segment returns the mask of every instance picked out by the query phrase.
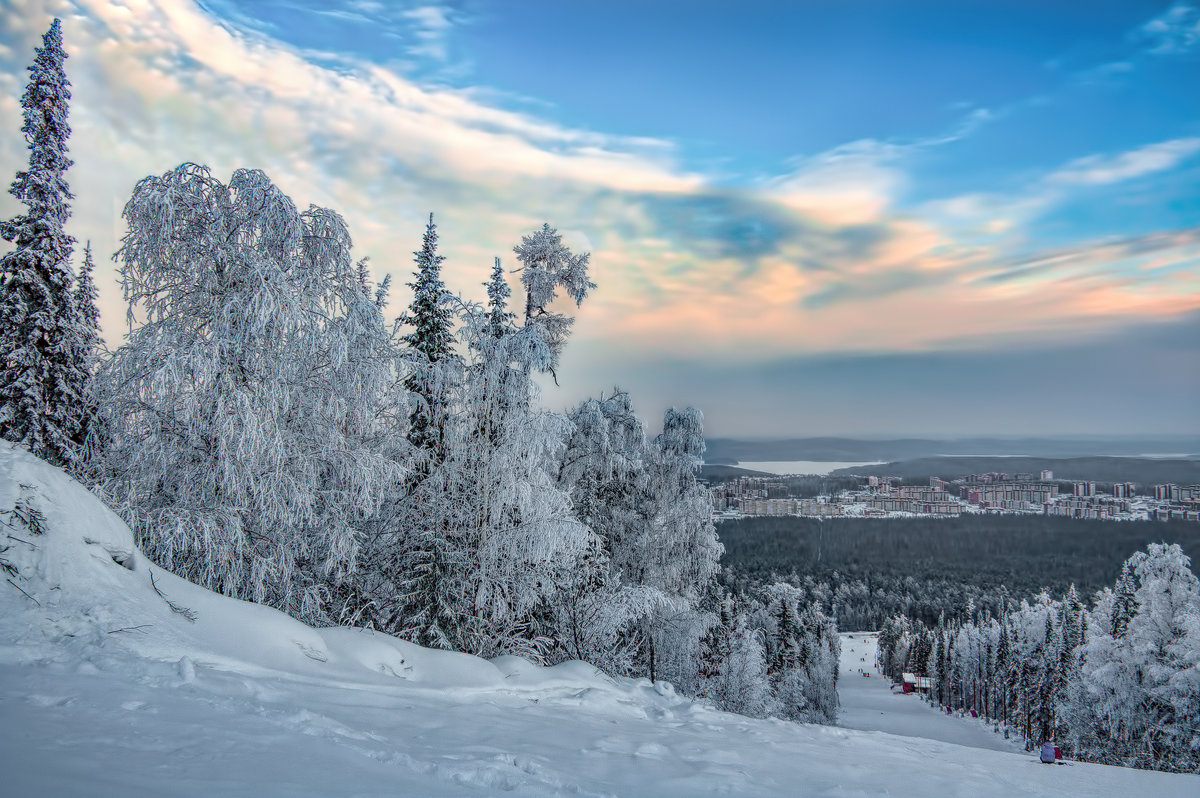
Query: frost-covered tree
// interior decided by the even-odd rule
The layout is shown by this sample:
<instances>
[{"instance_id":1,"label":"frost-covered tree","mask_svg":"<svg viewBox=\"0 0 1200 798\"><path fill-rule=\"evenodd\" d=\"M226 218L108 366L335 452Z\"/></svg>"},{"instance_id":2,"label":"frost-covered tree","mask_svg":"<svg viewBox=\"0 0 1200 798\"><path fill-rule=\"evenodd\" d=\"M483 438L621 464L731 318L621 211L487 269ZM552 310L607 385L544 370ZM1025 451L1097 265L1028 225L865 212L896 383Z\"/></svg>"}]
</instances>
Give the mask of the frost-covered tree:
<instances>
[{"instance_id":1,"label":"frost-covered tree","mask_svg":"<svg viewBox=\"0 0 1200 798\"><path fill-rule=\"evenodd\" d=\"M539 327L546 347L546 358L539 366L539 370L554 375L560 356L574 319L549 309L557 297L559 289L563 289L578 306L594 286L588 275L590 253L575 254L563 244L561 235L546 222L542 228L524 237L514 251L520 264L521 281L526 293L525 324Z\"/></svg>"},{"instance_id":2,"label":"frost-covered tree","mask_svg":"<svg viewBox=\"0 0 1200 798\"><path fill-rule=\"evenodd\" d=\"M598 537L598 544L562 586L556 605L561 609L567 640L590 641L590 645L574 645L573 657L590 659L606 656L601 649L618 648L623 655L633 654L639 643L631 633L634 624L666 599L659 590L635 578L639 552L650 522L647 516L647 443L642 422L634 412L630 396L617 388L611 395L585 400L568 414L571 426L557 470L556 483L570 495L575 516ZM625 659L618 670L633 669L632 660Z\"/></svg>"},{"instance_id":3,"label":"frost-covered tree","mask_svg":"<svg viewBox=\"0 0 1200 798\"><path fill-rule=\"evenodd\" d=\"M993 693L997 698L995 716L1007 725L1009 716L1009 698L1010 694L1009 677L1012 665L1011 654L1012 650L1007 617L1001 619L992 679L992 687Z\"/></svg>"},{"instance_id":4,"label":"frost-covered tree","mask_svg":"<svg viewBox=\"0 0 1200 798\"><path fill-rule=\"evenodd\" d=\"M505 274L500 257L495 257L490 279L484 284L488 295L486 333L495 338L499 338L512 331L515 326L516 315L508 309L508 301L511 296L511 290L505 278Z\"/></svg>"},{"instance_id":5,"label":"frost-covered tree","mask_svg":"<svg viewBox=\"0 0 1200 798\"><path fill-rule=\"evenodd\" d=\"M408 287L413 291L412 301L398 321L398 327L407 330L401 339L406 348L407 370L404 385L411 395L408 438L416 452L415 467L401 490L385 536L392 541L390 548L397 552L397 581L389 586L392 595L380 595L377 600L394 605L383 626L428 647L455 648L462 645L459 625L461 608L455 606L453 575L456 560L463 558L450 512L456 500L454 483L443 466L451 444L449 438L455 391L461 387L463 364L454 351L456 299L446 288L440 272L445 258L437 252L438 235L432 212L423 235L421 248L413 253L416 267Z\"/></svg>"},{"instance_id":6,"label":"frost-covered tree","mask_svg":"<svg viewBox=\"0 0 1200 798\"><path fill-rule=\"evenodd\" d=\"M406 411L380 307L350 258L351 238L340 215L314 206L302 212L260 170L237 170L227 186L203 167L187 163L163 175L140 180L123 212L128 228L117 256L131 320L140 313L143 322L105 364L99 382L99 407L107 443L98 467L103 485L134 530L144 551L160 565L218 592L272 605L311 623L352 622L366 607L355 587L364 537L389 488L402 478L402 446Z\"/></svg>"},{"instance_id":7,"label":"frost-covered tree","mask_svg":"<svg viewBox=\"0 0 1200 798\"><path fill-rule=\"evenodd\" d=\"M421 249L413 253L417 267L412 282L408 283L413 292L411 304L399 321L402 326L412 328L401 339L415 356L404 384L413 395L413 406L410 413L409 439L418 450L425 451L434 464L444 455L444 429L448 409L450 388L447 384L447 370L439 366L454 359L453 297L447 290L441 276L441 267L445 257L437 253L438 233L431 213L423 236Z\"/></svg>"},{"instance_id":8,"label":"frost-covered tree","mask_svg":"<svg viewBox=\"0 0 1200 798\"><path fill-rule=\"evenodd\" d=\"M454 499L447 527L456 530L459 568L454 579L465 618L459 647L482 654L521 653L541 659L552 646L555 634L552 600L559 586L573 574L586 553L595 549L594 535L572 514L569 496L555 484L553 471L570 423L563 415L537 407L537 387L532 378L543 345L536 327L513 328L496 337L491 312L469 307L463 318L462 333L469 353L442 474Z\"/></svg>"},{"instance_id":9,"label":"frost-covered tree","mask_svg":"<svg viewBox=\"0 0 1200 798\"><path fill-rule=\"evenodd\" d=\"M1113 598L1110 623L1110 634L1117 639L1124 638L1130 622L1137 610L1134 579L1131 570L1131 561L1127 560L1122 566L1121 572L1113 592Z\"/></svg>"},{"instance_id":10,"label":"frost-covered tree","mask_svg":"<svg viewBox=\"0 0 1200 798\"><path fill-rule=\"evenodd\" d=\"M81 356L89 373L94 374L99 364L101 344L99 329L100 313L97 305L98 291L94 277L95 268L90 241L85 246L84 257L73 295L79 326L79 332L77 339L83 351Z\"/></svg>"},{"instance_id":11,"label":"frost-covered tree","mask_svg":"<svg viewBox=\"0 0 1200 798\"><path fill-rule=\"evenodd\" d=\"M776 710L781 717L807 722L830 723L835 721L839 703L836 689L840 647L835 624L823 615L818 604L802 607L802 593L796 586L778 582L765 589L769 602L763 614L761 623L766 633L767 673L777 704Z\"/></svg>"},{"instance_id":12,"label":"frost-covered tree","mask_svg":"<svg viewBox=\"0 0 1200 798\"><path fill-rule=\"evenodd\" d=\"M529 321L518 327L507 308L508 288L498 261L487 284L489 300L487 309L456 301L463 357L443 357L440 368L453 376L442 383L447 386L442 453L403 504L400 523L406 556L400 587L407 603L400 632L424 644L484 654L519 653L538 659L591 650L613 639L610 602L581 602L574 607L576 621L589 617L589 634L564 632L567 614L554 600L577 575L603 557L595 538L572 512L570 498L553 477L570 424L564 416L537 407L534 375L551 369L557 354L543 324Z\"/></svg>"},{"instance_id":13,"label":"frost-covered tree","mask_svg":"<svg viewBox=\"0 0 1200 798\"><path fill-rule=\"evenodd\" d=\"M664 413L663 428L647 456L647 521L638 536L626 544L628 552L623 558L614 553L614 560L625 562L632 583L651 587L661 592L665 599L643 623L646 633L646 664L652 679L660 667L670 679L687 665L689 672L696 653L668 644L671 639L678 640L681 627L703 630L704 622L694 611L717 571L723 549L714 531L710 493L696 481L704 450L703 416L695 407L681 411L671 408ZM690 632L683 639L691 640L695 635Z\"/></svg>"},{"instance_id":14,"label":"frost-covered tree","mask_svg":"<svg viewBox=\"0 0 1200 798\"><path fill-rule=\"evenodd\" d=\"M77 470L87 429L93 349L86 320L76 310L70 261L74 240L65 230L72 197L65 175L72 163L68 155L70 85L65 73L61 23L56 18L45 35L29 70L30 80L22 97L23 131L30 153L27 170L18 172L9 192L25 206L25 212L0 224L0 235L16 247L0 259L0 434L53 463Z\"/></svg>"},{"instance_id":15,"label":"frost-covered tree","mask_svg":"<svg viewBox=\"0 0 1200 798\"><path fill-rule=\"evenodd\" d=\"M752 627L746 609L737 605L732 596L724 595L720 602L719 610L701 641L698 696L711 702L720 709L754 717L763 717L778 713L780 704L771 692L761 631Z\"/></svg>"},{"instance_id":16,"label":"frost-covered tree","mask_svg":"<svg viewBox=\"0 0 1200 798\"><path fill-rule=\"evenodd\" d=\"M1137 608L1121 635L1098 632L1085 644L1077 715L1092 716L1085 737L1101 760L1139 767L1190 772L1200 769L1200 590L1200 582L1190 568L1190 561L1178 545L1153 544L1128 560L1115 590L1105 601L1107 613L1118 617L1123 605L1133 604ZM1132 586L1132 597L1122 596Z\"/></svg>"},{"instance_id":17,"label":"frost-covered tree","mask_svg":"<svg viewBox=\"0 0 1200 798\"><path fill-rule=\"evenodd\" d=\"M80 351L77 357L84 367L87 378L81 391L83 425L80 434L85 446L79 473L90 456L87 451L103 445L103 435L94 430L96 414L96 391L95 378L100 367L102 343L99 331L98 291L94 278L94 264L90 242L85 245L84 257L73 295L78 331L74 338Z\"/></svg>"}]
</instances>

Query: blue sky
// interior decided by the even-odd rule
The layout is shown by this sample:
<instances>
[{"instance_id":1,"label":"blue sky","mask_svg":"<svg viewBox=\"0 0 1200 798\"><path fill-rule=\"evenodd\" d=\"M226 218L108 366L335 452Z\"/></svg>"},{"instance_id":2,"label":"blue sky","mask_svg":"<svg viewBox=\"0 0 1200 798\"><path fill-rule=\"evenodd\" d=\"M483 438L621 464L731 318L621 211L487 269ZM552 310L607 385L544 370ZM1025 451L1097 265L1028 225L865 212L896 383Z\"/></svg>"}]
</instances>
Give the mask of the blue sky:
<instances>
[{"instance_id":1,"label":"blue sky","mask_svg":"<svg viewBox=\"0 0 1200 798\"><path fill-rule=\"evenodd\" d=\"M121 233L120 207L136 179L189 160L209 164L222 176L241 166L261 167L299 202L326 205L341 211L375 270L406 280L425 214L437 213L451 288L476 297L492 260L544 219L560 228L574 247L592 250L598 292L582 307L557 388L547 386L546 402L559 407L620 383L651 418L672 402L704 408L713 434L1200 433L1200 93L1200 10L1195 2L775 2L629 1L387 2L380 0L4 0L13 12L0 18L0 164L14 172L24 159L16 101L34 44L53 16L63 17L71 80L76 235L111 253ZM123 332L124 308L112 273L101 289L106 336L114 346Z\"/></svg>"}]
</instances>

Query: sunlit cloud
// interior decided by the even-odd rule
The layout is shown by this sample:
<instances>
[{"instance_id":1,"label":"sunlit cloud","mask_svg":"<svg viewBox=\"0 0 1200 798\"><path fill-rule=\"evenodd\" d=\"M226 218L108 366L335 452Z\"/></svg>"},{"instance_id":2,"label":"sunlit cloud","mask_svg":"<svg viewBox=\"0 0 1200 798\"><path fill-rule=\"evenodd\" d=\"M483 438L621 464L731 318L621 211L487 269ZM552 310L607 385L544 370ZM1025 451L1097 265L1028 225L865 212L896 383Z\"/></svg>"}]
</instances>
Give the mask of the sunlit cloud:
<instances>
[{"instance_id":1,"label":"sunlit cloud","mask_svg":"<svg viewBox=\"0 0 1200 798\"><path fill-rule=\"evenodd\" d=\"M580 129L506 107L488 87L431 86L388 66L340 57L338 65L280 42L262 30L216 19L189 0L14 0L0 25L0 157L10 173L24 161L18 101L25 64L52 15L63 17L74 96L72 109L76 238L92 240L100 260L119 246L121 207L136 180L190 160L208 164L222 180L239 166L262 168L299 203L331 206L347 216L359 255L370 255L374 271L407 278L426 213L437 213L450 287L478 299L493 255L510 260L512 244L544 219L559 227L573 247L592 248L598 290L583 309L567 358L577 374L613 347L645 360L673 357L743 362L824 353L944 351L977 341L1029 341L1045 335L1082 335L1148 320L1168 320L1200 308L1200 286L1192 275L1199 243L1195 230L1161 230L1116 241L1103 238L1049 246L1030 239L1030 227L1061 204L1098 187L1173 172L1200 153L1200 138L1183 137L1072 159L1033 175L1020 190L982 185L975 191L913 201L916 161L964 141L1003 114L971 109L946 131L908 141L863 139L792 159L771 174L714 177L682 165L673 141ZM411 6L405 15L430 58L440 58L450 17L442 6ZM118 344L125 317L111 264L100 288L108 343ZM369 20L382 10L368 0L332 9ZM598 372L577 388L588 393L620 380L617 374ZM391 310L408 302L400 288Z\"/></svg>"}]
</instances>

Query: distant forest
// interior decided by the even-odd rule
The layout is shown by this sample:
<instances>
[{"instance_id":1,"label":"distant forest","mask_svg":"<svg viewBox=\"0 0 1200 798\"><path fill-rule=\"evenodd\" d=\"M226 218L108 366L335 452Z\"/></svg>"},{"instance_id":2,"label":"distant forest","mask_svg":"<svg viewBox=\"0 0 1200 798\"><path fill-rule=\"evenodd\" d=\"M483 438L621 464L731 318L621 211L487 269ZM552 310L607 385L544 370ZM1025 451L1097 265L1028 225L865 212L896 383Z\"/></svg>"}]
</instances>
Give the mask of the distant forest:
<instances>
[{"instance_id":1,"label":"distant forest","mask_svg":"<svg viewBox=\"0 0 1200 798\"><path fill-rule=\"evenodd\" d=\"M707 438L706 461L712 463L735 464L740 461L786 461L790 460L866 462L873 461L899 461L948 455L1007 455L1070 458L1112 455L1138 456L1144 453L1200 453L1200 437L1172 435L1162 436L1099 438L1000 438L990 437L947 439L915 438L876 440L835 437L754 440L719 438Z\"/></svg>"},{"instance_id":2,"label":"distant forest","mask_svg":"<svg viewBox=\"0 0 1200 798\"><path fill-rule=\"evenodd\" d=\"M1031 473L1036 477L1044 469L1052 470L1057 480L1093 480L1099 482L1132 482L1143 488L1161 483L1200 484L1200 459L1165 459L1093 456L1066 458L1022 457L933 457L840 469L832 472L832 476L858 475L891 475L914 481L925 481L932 475L947 480L974 473L1001 472L1010 474Z\"/></svg>"},{"instance_id":3,"label":"distant forest","mask_svg":"<svg viewBox=\"0 0 1200 798\"><path fill-rule=\"evenodd\" d=\"M968 605L997 612L1007 603L1034 596L1044 588L1061 595L1072 582L1084 598L1116 580L1122 561L1151 542L1179 543L1187 554L1200 555L1200 524L1185 522L1119 522L1031 516L968 516L955 518L819 519L792 517L755 517L721 523L717 530L725 549L723 560L731 586L750 585L782 578L804 588L836 618L842 631L876 630L885 618L899 614L933 625L941 613L954 618Z\"/></svg>"}]
</instances>

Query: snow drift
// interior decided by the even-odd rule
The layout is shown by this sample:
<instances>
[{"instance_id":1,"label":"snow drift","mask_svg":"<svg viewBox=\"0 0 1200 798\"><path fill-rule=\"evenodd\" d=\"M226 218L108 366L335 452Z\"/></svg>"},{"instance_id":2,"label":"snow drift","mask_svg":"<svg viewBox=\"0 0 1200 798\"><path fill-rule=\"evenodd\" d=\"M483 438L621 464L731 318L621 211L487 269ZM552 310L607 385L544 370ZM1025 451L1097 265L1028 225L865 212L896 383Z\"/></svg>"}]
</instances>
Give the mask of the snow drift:
<instances>
[{"instance_id":1,"label":"snow drift","mask_svg":"<svg viewBox=\"0 0 1200 798\"><path fill-rule=\"evenodd\" d=\"M135 547L130 529L80 484L22 450L4 443L0 448L0 562L7 564L0 595L0 780L6 795L479 795L507 791L523 795L779 795L1131 795L1195 795L1198 778L1087 765L1043 768L1031 757L878 733L754 720L722 713L680 698L666 684L609 677L579 661L543 669L511 656L491 660L426 649L365 629L310 627L269 608L213 594L156 567Z\"/></svg>"}]
</instances>

